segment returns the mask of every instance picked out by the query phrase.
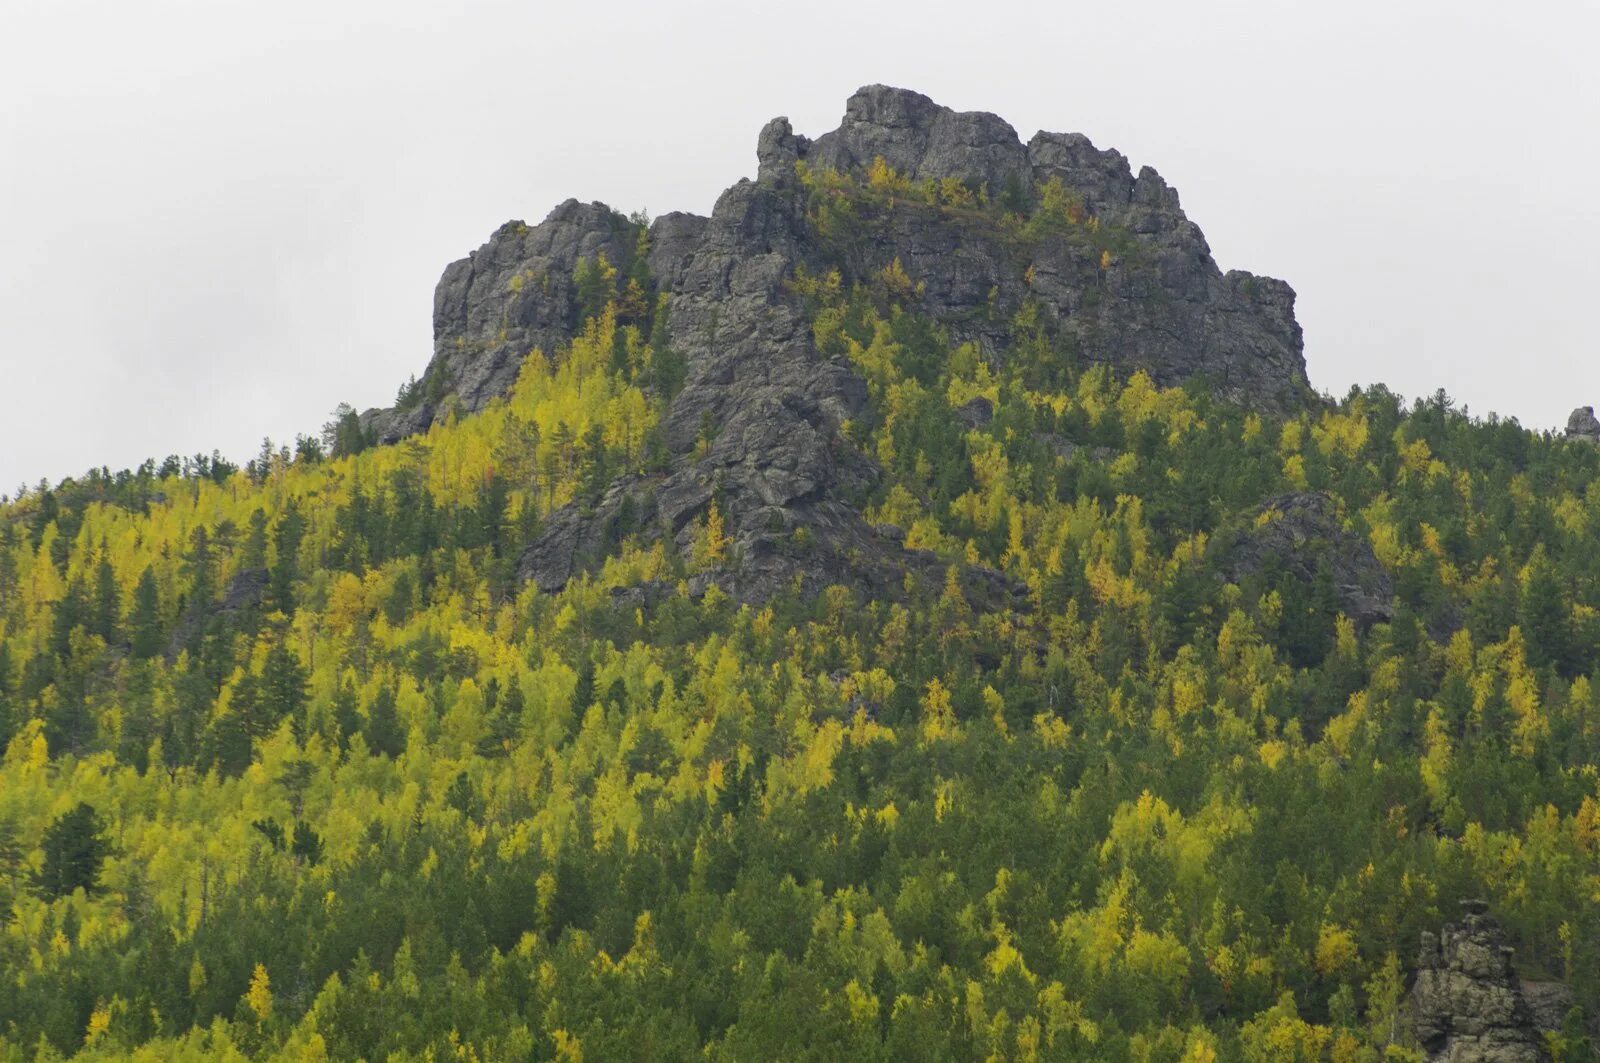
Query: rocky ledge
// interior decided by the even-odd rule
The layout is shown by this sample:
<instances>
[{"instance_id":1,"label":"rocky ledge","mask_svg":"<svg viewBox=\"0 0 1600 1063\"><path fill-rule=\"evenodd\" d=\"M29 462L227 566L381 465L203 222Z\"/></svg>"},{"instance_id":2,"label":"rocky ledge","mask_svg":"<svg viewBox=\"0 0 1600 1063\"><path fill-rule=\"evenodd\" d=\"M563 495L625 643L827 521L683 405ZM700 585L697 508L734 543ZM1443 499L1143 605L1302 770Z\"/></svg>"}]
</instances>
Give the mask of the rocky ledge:
<instances>
[{"instance_id":1,"label":"rocky ledge","mask_svg":"<svg viewBox=\"0 0 1600 1063\"><path fill-rule=\"evenodd\" d=\"M449 409L475 410L509 389L531 348L557 353L581 324L583 294L574 274L602 254L640 279L644 297L664 307L664 341L686 365L686 381L665 410L666 472L617 479L595 507L557 512L522 560L521 575L553 590L599 556L620 523L686 544L714 494L727 522L733 560L715 579L747 600L846 581L869 592L891 589L930 560L907 554L893 537L866 526L855 505L880 475L872 461L840 436L840 425L863 410L868 392L851 366L818 352L803 305L787 283L801 267L818 275L837 268L846 284L871 277L897 261L916 289L916 310L999 365L1011 347L1011 320L1025 300L1038 307L1044 327L1081 364L1106 363L1125 373L1141 368L1163 385L1201 378L1222 395L1267 408L1288 408L1309 397L1292 290L1281 281L1218 269L1199 229L1185 217L1176 192L1149 166L1134 174L1126 158L1074 134L1040 133L1024 144L1006 122L992 114L955 112L907 90L872 85L850 97L841 127L811 141L777 118L760 131L757 180L741 180L720 197L710 218L674 213L659 218L646 230L601 204L562 203L541 225L506 224L477 252L447 268L435 294L433 361L405 407L364 413L367 431L385 443L425 429ZM930 180L996 209L959 216L907 203L842 238L821 233L808 216L808 175L832 171L861 181L882 165L918 188ZM1116 233L1117 253L1069 238L1020 240L997 221L1007 203L1021 211L1052 195L1094 231ZM982 577L983 594L1013 595L1001 580ZM718 426L708 452L695 451L704 424Z\"/></svg>"}]
</instances>

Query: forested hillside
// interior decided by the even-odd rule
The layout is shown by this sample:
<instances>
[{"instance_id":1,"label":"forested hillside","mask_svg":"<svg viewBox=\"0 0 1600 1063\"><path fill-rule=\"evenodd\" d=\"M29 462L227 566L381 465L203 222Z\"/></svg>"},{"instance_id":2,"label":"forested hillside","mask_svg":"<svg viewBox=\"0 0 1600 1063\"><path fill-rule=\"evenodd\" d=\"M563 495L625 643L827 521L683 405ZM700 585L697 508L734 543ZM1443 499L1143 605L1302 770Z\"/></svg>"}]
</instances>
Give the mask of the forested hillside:
<instances>
[{"instance_id":1,"label":"forested hillside","mask_svg":"<svg viewBox=\"0 0 1600 1063\"><path fill-rule=\"evenodd\" d=\"M1285 388L1265 405L1198 372L1181 387L1095 356L1051 326L1032 269L986 312L1008 340L1002 357L932 313L915 272L860 245L907 213L945 225L985 228L1011 248L1066 247L1100 274L1137 265L1139 241L1060 183L1009 198L980 185L915 180L880 157L865 173L794 163L794 195L822 252L777 279L819 354L864 383L865 400L837 429L838 467L874 470L829 489L897 559L880 585L814 582L813 551L845 566L879 564L817 517L761 532L788 583L748 580L751 517L731 463L678 530L651 524L674 484L715 463L724 425L708 415L681 449L668 426L687 372L646 262L651 228L627 228L632 262L582 256L569 282L581 309L571 340L527 356L506 395L428 410L423 431L380 446L355 415L241 467L204 457L43 485L0 507L0 1058L731 1059L1422 1060L1410 995L1422 939L1480 898L1504 927L1522 977L1566 983L1570 1010L1546 1045L1564 1061L1595 1059L1588 1033L1600 996L1600 448L1456 410L1444 393L1409 404L1380 387L1321 402ZM530 566L559 522L595 521L569 577L553 589Z\"/></svg>"}]
</instances>

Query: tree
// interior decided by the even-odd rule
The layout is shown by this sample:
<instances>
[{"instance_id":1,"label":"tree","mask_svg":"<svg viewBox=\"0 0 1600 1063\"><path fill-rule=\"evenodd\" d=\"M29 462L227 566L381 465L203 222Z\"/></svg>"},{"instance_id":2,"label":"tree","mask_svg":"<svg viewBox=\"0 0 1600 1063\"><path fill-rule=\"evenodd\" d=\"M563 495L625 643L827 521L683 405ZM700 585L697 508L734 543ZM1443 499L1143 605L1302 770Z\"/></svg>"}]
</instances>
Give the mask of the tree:
<instances>
[{"instance_id":1,"label":"tree","mask_svg":"<svg viewBox=\"0 0 1600 1063\"><path fill-rule=\"evenodd\" d=\"M0 881L4 882L6 905L0 908L0 914L8 913L10 899L15 895L18 873L21 869L26 855L21 845L15 825L6 820L0 820Z\"/></svg>"},{"instance_id":2,"label":"tree","mask_svg":"<svg viewBox=\"0 0 1600 1063\"><path fill-rule=\"evenodd\" d=\"M4 642L0 642L0 748L9 741L19 721L16 719L17 711L14 706L12 694L13 686L13 666L11 652Z\"/></svg>"},{"instance_id":3,"label":"tree","mask_svg":"<svg viewBox=\"0 0 1600 1063\"><path fill-rule=\"evenodd\" d=\"M1567 590L1549 559L1544 544L1536 546L1524 571L1518 608L1518 623L1525 637L1529 664L1536 669L1552 666L1567 672L1568 617Z\"/></svg>"},{"instance_id":4,"label":"tree","mask_svg":"<svg viewBox=\"0 0 1600 1063\"><path fill-rule=\"evenodd\" d=\"M244 571L258 570L267 567L267 517L263 508L257 507L251 514L249 521L249 528L239 554L239 568Z\"/></svg>"},{"instance_id":5,"label":"tree","mask_svg":"<svg viewBox=\"0 0 1600 1063\"><path fill-rule=\"evenodd\" d=\"M333 700L331 717L336 731L336 742L339 748L346 748L351 737L361 729L362 722L358 709L359 701L356 689L347 676L342 682Z\"/></svg>"},{"instance_id":6,"label":"tree","mask_svg":"<svg viewBox=\"0 0 1600 1063\"><path fill-rule=\"evenodd\" d=\"M296 436L295 453L295 460L297 464L315 464L321 462L327 456L320 437L303 434Z\"/></svg>"},{"instance_id":7,"label":"tree","mask_svg":"<svg viewBox=\"0 0 1600 1063\"><path fill-rule=\"evenodd\" d=\"M386 684L379 689L368 710L368 718L364 733L366 744L372 752L396 758L405 750L406 737L401 728L396 711L396 700L394 690Z\"/></svg>"},{"instance_id":8,"label":"tree","mask_svg":"<svg viewBox=\"0 0 1600 1063\"><path fill-rule=\"evenodd\" d=\"M198 610L201 616L209 608L215 596L215 586L216 574L210 533L204 525L198 525L191 536L190 546L185 563L186 572L190 580L189 607L192 611Z\"/></svg>"},{"instance_id":9,"label":"tree","mask_svg":"<svg viewBox=\"0 0 1600 1063\"><path fill-rule=\"evenodd\" d=\"M581 495L586 504L592 505L598 502L610 481L611 473L603 427L596 422L584 433L581 443L580 469L581 473Z\"/></svg>"},{"instance_id":10,"label":"tree","mask_svg":"<svg viewBox=\"0 0 1600 1063\"><path fill-rule=\"evenodd\" d=\"M293 829L293 836L290 848L291 855L308 866L314 866L319 862L323 849L321 836L306 823L296 820Z\"/></svg>"},{"instance_id":11,"label":"tree","mask_svg":"<svg viewBox=\"0 0 1600 1063\"><path fill-rule=\"evenodd\" d=\"M86 591L81 578L74 578L68 586L67 592L55 605L50 641L51 654L63 660L70 654L72 632L83 625L89 613Z\"/></svg>"},{"instance_id":12,"label":"tree","mask_svg":"<svg viewBox=\"0 0 1600 1063\"><path fill-rule=\"evenodd\" d=\"M273 729L287 716L299 723L306 703L308 676L295 654L284 641L279 641L269 650L262 667L258 692L267 731ZM257 739L265 734L252 734Z\"/></svg>"},{"instance_id":13,"label":"tree","mask_svg":"<svg viewBox=\"0 0 1600 1063\"><path fill-rule=\"evenodd\" d=\"M102 543L99 560L96 567L94 600L91 615L91 631L109 644L116 642L121 615L121 592L105 544Z\"/></svg>"},{"instance_id":14,"label":"tree","mask_svg":"<svg viewBox=\"0 0 1600 1063\"><path fill-rule=\"evenodd\" d=\"M321 440L328 453L335 457L345 457L359 453L367 447L369 440L361 425L359 416L353 407L346 403L340 403L333 412L332 418L324 424L321 434ZM409 395L408 388L402 388L402 396L398 404L404 406ZM410 386L414 387L414 377Z\"/></svg>"},{"instance_id":15,"label":"tree","mask_svg":"<svg viewBox=\"0 0 1600 1063\"><path fill-rule=\"evenodd\" d=\"M151 658L161 651L163 641L160 608L159 593L153 568L146 566L135 589L129 621L130 650L134 657L143 660Z\"/></svg>"},{"instance_id":16,"label":"tree","mask_svg":"<svg viewBox=\"0 0 1600 1063\"><path fill-rule=\"evenodd\" d=\"M264 965L256 963L244 1001L258 1022L265 1022L270 1018L273 1010L273 996L270 985L270 978Z\"/></svg>"},{"instance_id":17,"label":"tree","mask_svg":"<svg viewBox=\"0 0 1600 1063\"><path fill-rule=\"evenodd\" d=\"M80 802L75 808L59 818L46 829L42 844L44 858L42 867L34 877L33 885L47 900L66 896L81 888L90 896L100 892L99 879L104 861L109 854L109 845L103 835L103 825L95 809L87 803Z\"/></svg>"},{"instance_id":18,"label":"tree","mask_svg":"<svg viewBox=\"0 0 1600 1063\"><path fill-rule=\"evenodd\" d=\"M293 615L295 608L293 584L298 572L298 554L305 531L305 522L296 499L290 497L274 529L275 560L269 571L269 596L273 607L287 615Z\"/></svg>"}]
</instances>

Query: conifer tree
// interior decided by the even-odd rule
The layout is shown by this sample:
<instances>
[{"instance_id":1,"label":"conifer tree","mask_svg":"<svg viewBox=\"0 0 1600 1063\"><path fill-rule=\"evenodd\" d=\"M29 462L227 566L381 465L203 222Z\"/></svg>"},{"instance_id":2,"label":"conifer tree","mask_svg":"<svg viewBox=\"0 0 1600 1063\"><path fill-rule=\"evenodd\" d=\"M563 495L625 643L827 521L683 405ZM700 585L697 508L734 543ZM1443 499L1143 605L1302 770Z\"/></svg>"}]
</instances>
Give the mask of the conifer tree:
<instances>
[{"instance_id":1,"label":"conifer tree","mask_svg":"<svg viewBox=\"0 0 1600 1063\"><path fill-rule=\"evenodd\" d=\"M121 615L121 591L105 545L102 541L99 559L96 566L94 599L91 621L91 631L109 644L117 642Z\"/></svg>"},{"instance_id":2,"label":"conifer tree","mask_svg":"<svg viewBox=\"0 0 1600 1063\"><path fill-rule=\"evenodd\" d=\"M99 891L99 879L104 861L111 849L103 834L104 827L95 809L87 803L81 803L52 823L46 830L41 846L44 856L42 866L34 877L33 886L46 898L53 899L69 895L79 888L92 895Z\"/></svg>"},{"instance_id":3,"label":"conifer tree","mask_svg":"<svg viewBox=\"0 0 1600 1063\"><path fill-rule=\"evenodd\" d=\"M146 566L135 588L129 619L130 651L136 659L147 660L160 652L163 643L159 593L154 572L150 566Z\"/></svg>"},{"instance_id":4,"label":"conifer tree","mask_svg":"<svg viewBox=\"0 0 1600 1063\"><path fill-rule=\"evenodd\" d=\"M405 749L405 739L396 710L396 700L393 688L386 684L380 687L368 709L368 717L364 732L366 744L372 752L397 758Z\"/></svg>"}]
</instances>

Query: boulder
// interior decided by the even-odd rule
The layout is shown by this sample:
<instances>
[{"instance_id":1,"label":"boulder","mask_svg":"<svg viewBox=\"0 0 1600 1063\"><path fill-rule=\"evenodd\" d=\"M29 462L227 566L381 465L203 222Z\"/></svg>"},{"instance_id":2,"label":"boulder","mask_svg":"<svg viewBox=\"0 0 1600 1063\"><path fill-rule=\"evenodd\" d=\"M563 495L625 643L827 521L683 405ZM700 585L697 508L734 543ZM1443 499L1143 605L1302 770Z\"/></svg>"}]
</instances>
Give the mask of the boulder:
<instances>
[{"instance_id":1,"label":"boulder","mask_svg":"<svg viewBox=\"0 0 1600 1063\"><path fill-rule=\"evenodd\" d=\"M1583 406L1574 410L1569 417L1564 434L1566 438L1592 443L1600 444L1600 418L1596 418L1593 406Z\"/></svg>"}]
</instances>

